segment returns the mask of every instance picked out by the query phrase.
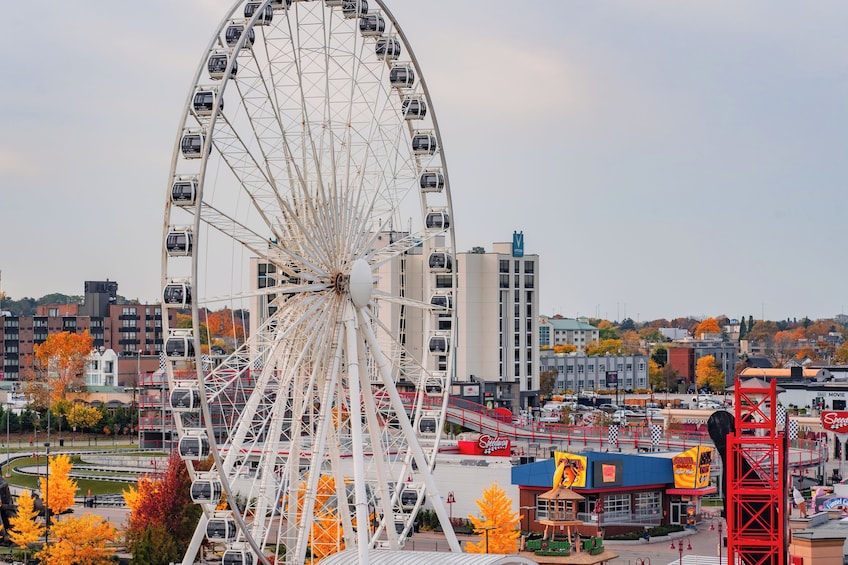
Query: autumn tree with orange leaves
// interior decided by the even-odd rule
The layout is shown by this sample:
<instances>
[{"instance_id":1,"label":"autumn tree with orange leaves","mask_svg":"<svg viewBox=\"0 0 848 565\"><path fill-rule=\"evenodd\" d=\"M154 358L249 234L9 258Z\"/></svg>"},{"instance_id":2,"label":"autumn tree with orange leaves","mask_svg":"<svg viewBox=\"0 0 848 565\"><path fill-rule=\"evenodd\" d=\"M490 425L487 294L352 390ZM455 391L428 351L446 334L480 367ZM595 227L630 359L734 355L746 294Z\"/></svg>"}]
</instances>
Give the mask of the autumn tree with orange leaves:
<instances>
[{"instance_id":1,"label":"autumn tree with orange leaves","mask_svg":"<svg viewBox=\"0 0 848 565\"><path fill-rule=\"evenodd\" d=\"M11 528L8 533L9 537L13 544L25 550L27 550L29 544L39 540L43 534L44 530L44 526L35 520L39 513L34 507L34 500L31 495L29 490L25 490L22 494L18 496L16 514L9 519Z\"/></svg>"},{"instance_id":2,"label":"autumn tree with orange leaves","mask_svg":"<svg viewBox=\"0 0 848 565\"><path fill-rule=\"evenodd\" d=\"M69 456L64 454L60 454L49 458L49 481L44 477L40 477L39 481L42 493L46 493L45 501L51 514L60 515L74 504L74 500L78 487L78 483L70 477L70 472L73 466Z\"/></svg>"},{"instance_id":3,"label":"autumn tree with orange leaves","mask_svg":"<svg viewBox=\"0 0 848 565\"><path fill-rule=\"evenodd\" d=\"M93 349L93 339L86 330L83 334L64 332L49 335L43 343L34 345L35 361L35 371L23 377L22 391L27 394L35 408L42 410L52 406L58 401L65 399L68 392L85 388L85 364Z\"/></svg>"},{"instance_id":4,"label":"autumn tree with orange leaves","mask_svg":"<svg viewBox=\"0 0 848 565\"><path fill-rule=\"evenodd\" d=\"M699 338L705 334L721 334L722 331L716 319L711 317L702 321L698 326L695 332L695 336Z\"/></svg>"},{"instance_id":5,"label":"autumn tree with orange leaves","mask_svg":"<svg viewBox=\"0 0 848 565\"><path fill-rule=\"evenodd\" d=\"M42 564L47 565L104 565L112 563L112 555L115 550L106 546L111 543L116 542L119 536L116 530L110 523L99 516L91 514L87 514L54 523L50 530L52 541L36 554Z\"/></svg>"},{"instance_id":6,"label":"autumn tree with orange leaves","mask_svg":"<svg viewBox=\"0 0 848 565\"><path fill-rule=\"evenodd\" d=\"M715 357L711 355L707 355L698 359L696 366L696 383L699 388L708 388L713 391L723 391L725 384L725 374L716 363Z\"/></svg>"},{"instance_id":7,"label":"autumn tree with orange leaves","mask_svg":"<svg viewBox=\"0 0 848 565\"><path fill-rule=\"evenodd\" d=\"M475 533L485 537L475 544L467 543L465 549L469 553L515 554L518 549L520 514L512 510L512 501L497 483L493 483L489 488L483 490L483 498L475 501L479 509L481 518L469 514L469 519L473 524Z\"/></svg>"},{"instance_id":8,"label":"autumn tree with orange leaves","mask_svg":"<svg viewBox=\"0 0 848 565\"><path fill-rule=\"evenodd\" d=\"M127 522L126 535L127 547L134 556L131 563L139 565L163 565L181 560L200 517L201 507L193 502L190 497L191 480L184 463L174 450L171 455L164 473L158 477L141 476L136 486L124 491L124 498L130 511Z\"/></svg>"}]
</instances>

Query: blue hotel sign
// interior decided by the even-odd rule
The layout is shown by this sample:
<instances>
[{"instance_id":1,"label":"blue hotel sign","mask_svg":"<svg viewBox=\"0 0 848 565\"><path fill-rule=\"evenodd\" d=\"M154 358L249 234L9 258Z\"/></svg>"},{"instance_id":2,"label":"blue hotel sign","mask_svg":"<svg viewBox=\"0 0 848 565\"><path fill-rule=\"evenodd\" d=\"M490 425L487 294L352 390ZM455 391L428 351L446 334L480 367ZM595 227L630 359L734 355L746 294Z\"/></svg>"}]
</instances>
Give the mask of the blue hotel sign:
<instances>
[{"instance_id":1,"label":"blue hotel sign","mask_svg":"<svg viewBox=\"0 0 848 565\"><path fill-rule=\"evenodd\" d=\"M523 232L514 232L512 239L512 257L524 257L524 236Z\"/></svg>"}]
</instances>

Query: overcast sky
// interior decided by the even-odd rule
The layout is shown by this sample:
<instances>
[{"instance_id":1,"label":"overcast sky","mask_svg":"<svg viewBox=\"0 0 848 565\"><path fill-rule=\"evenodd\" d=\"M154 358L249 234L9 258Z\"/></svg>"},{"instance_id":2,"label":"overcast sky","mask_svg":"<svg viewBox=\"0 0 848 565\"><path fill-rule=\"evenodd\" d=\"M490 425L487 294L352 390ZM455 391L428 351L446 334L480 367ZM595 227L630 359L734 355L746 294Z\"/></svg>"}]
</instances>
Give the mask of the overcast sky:
<instances>
[{"instance_id":1,"label":"overcast sky","mask_svg":"<svg viewBox=\"0 0 848 565\"><path fill-rule=\"evenodd\" d=\"M452 185L459 250L509 240L514 230L524 231L527 251L541 256L541 306L543 313L646 320L681 316L832 317L846 307L846 187L848 176L848 3L841 0L806 2L779 0L645 0L571 1L387 0L421 63L439 119ZM145 301L159 300L161 233L170 160L183 106L202 53L230 0L149 0L139 3L47 0L36 5L21 1L7 5L0 62L5 78L0 94L0 260L3 290L14 299L56 292L82 294L84 280L117 280L120 294Z\"/></svg>"}]
</instances>

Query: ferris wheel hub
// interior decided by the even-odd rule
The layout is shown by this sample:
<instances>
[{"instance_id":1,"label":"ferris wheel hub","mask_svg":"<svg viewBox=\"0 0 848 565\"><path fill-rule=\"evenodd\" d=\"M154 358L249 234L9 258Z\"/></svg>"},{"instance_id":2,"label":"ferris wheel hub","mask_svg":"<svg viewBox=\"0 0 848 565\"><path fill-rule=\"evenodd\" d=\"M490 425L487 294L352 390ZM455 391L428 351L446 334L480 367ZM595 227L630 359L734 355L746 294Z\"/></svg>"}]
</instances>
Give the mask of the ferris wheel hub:
<instances>
[{"instance_id":1,"label":"ferris wheel hub","mask_svg":"<svg viewBox=\"0 0 848 565\"><path fill-rule=\"evenodd\" d=\"M362 259L357 259L353 264L350 272L349 281L349 294L354 304L358 309L368 305L371 299L373 288L373 279L371 270L367 262Z\"/></svg>"}]
</instances>

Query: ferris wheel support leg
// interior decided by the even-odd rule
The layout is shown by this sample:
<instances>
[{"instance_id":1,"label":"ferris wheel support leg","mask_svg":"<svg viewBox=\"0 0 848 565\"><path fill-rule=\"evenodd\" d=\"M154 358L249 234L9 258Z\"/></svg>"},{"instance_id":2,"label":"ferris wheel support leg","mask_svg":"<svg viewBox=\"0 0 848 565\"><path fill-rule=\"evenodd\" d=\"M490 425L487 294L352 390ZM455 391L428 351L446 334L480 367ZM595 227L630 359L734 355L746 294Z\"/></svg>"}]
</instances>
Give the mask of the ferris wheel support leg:
<instances>
[{"instance_id":1,"label":"ferris wheel support leg","mask_svg":"<svg viewBox=\"0 0 848 565\"><path fill-rule=\"evenodd\" d=\"M192 565L196 562L196 558L203 542L205 536L206 526L208 519L206 514L202 514L183 559L182 565Z\"/></svg>"},{"instance_id":2,"label":"ferris wheel support leg","mask_svg":"<svg viewBox=\"0 0 848 565\"><path fill-rule=\"evenodd\" d=\"M310 469L320 469L320 461L326 448L329 429L329 418L327 418L326 412L322 412L317 423L317 432L318 442L313 452L310 465ZM307 524L312 523L314 515L314 507L316 502L317 486L321 473L310 473L306 481L307 485L304 494L303 514L301 519ZM323 406L331 406L331 397L337 385L339 369L341 362L341 348L338 348L334 354L330 374L330 380L325 386L321 401ZM294 563L304 563L308 541L309 531L305 527L299 532ZM333 468L339 467L334 461Z\"/></svg>"},{"instance_id":3,"label":"ferris wheel support leg","mask_svg":"<svg viewBox=\"0 0 848 565\"><path fill-rule=\"evenodd\" d=\"M380 372L382 381L388 393L402 429L409 441L409 446L417 463L418 468L430 496L430 500L442 526L443 530L452 552L461 554L462 550L452 526L443 500L438 493L430 468L430 463L425 456L416 435L394 383L390 369L383 355L378 342L369 324L365 321L368 319L361 308L358 312L359 327L362 331Z\"/></svg>"},{"instance_id":4,"label":"ferris wheel support leg","mask_svg":"<svg viewBox=\"0 0 848 565\"><path fill-rule=\"evenodd\" d=\"M357 321L352 304L348 301L345 314L345 359L347 363L350 403L350 416L353 454L361 454L365 452L363 448L360 380L359 351L357 340ZM361 525L357 529L357 547L359 555L359 565L369 565L369 550L368 527L368 507L365 488L365 482L366 478L363 457L354 457L354 486L357 524Z\"/></svg>"}]
</instances>

